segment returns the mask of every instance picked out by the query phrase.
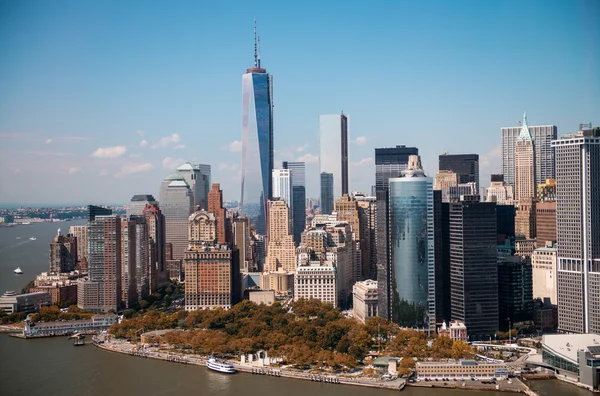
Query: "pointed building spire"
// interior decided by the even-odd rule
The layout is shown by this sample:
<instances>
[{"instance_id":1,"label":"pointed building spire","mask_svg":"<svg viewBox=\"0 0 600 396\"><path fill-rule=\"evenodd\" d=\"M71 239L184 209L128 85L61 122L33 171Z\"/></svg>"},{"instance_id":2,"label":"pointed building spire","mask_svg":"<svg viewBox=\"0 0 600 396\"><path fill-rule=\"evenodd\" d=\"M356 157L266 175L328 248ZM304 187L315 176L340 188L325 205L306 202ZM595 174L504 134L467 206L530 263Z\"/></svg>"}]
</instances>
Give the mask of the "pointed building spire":
<instances>
[{"instance_id":1,"label":"pointed building spire","mask_svg":"<svg viewBox=\"0 0 600 396\"><path fill-rule=\"evenodd\" d=\"M524 112L522 125L521 126L521 130L517 139L517 141L527 140L528 141L532 141L532 137L529 130L527 122L527 117L526 112Z\"/></svg>"},{"instance_id":2,"label":"pointed building spire","mask_svg":"<svg viewBox=\"0 0 600 396\"><path fill-rule=\"evenodd\" d=\"M254 20L254 67L259 67L258 64L259 61L257 43L257 28L256 17Z\"/></svg>"},{"instance_id":3,"label":"pointed building spire","mask_svg":"<svg viewBox=\"0 0 600 396\"><path fill-rule=\"evenodd\" d=\"M260 36L258 36L258 49L257 53L258 59L257 57L258 63L258 68L262 67L260 65Z\"/></svg>"}]
</instances>

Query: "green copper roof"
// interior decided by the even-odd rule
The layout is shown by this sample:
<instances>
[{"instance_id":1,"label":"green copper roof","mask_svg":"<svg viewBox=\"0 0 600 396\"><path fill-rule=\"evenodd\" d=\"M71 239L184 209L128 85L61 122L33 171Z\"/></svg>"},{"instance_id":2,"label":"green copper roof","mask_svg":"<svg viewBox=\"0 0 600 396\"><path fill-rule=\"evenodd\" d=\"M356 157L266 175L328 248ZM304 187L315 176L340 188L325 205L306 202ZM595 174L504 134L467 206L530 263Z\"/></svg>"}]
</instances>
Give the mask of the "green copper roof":
<instances>
[{"instance_id":1,"label":"green copper roof","mask_svg":"<svg viewBox=\"0 0 600 396\"><path fill-rule=\"evenodd\" d=\"M177 173L173 173L169 175L163 180L184 180L184 177L181 175Z\"/></svg>"},{"instance_id":2,"label":"green copper roof","mask_svg":"<svg viewBox=\"0 0 600 396\"><path fill-rule=\"evenodd\" d=\"M524 112L523 120L521 130L517 139L517 141L523 141L523 140L527 141L531 141L533 140L528 127L527 120L526 112Z\"/></svg>"},{"instance_id":3,"label":"green copper roof","mask_svg":"<svg viewBox=\"0 0 600 396\"><path fill-rule=\"evenodd\" d=\"M177 170L184 170L188 171L190 170L194 170L194 166L189 162L186 163L177 168Z\"/></svg>"}]
</instances>

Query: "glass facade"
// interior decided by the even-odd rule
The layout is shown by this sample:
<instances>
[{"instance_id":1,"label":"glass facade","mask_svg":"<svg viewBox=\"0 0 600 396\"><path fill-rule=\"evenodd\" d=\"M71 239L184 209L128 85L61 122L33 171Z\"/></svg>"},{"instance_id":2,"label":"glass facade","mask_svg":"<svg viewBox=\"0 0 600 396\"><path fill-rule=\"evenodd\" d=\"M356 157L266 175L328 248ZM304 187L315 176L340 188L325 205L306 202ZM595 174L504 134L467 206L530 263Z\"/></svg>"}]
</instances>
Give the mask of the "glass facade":
<instances>
[{"instance_id":1,"label":"glass facade","mask_svg":"<svg viewBox=\"0 0 600 396\"><path fill-rule=\"evenodd\" d=\"M171 243L173 260L183 259L184 253L188 244L188 219L193 210L193 193L189 186L182 176L178 174L172 174L163 181L159 195L160 207L165 219L165 243Z\"/></svg>"},{"instance_id":2,"label":"glass facade","mask_svg":"<svg viewBox=\"0 0 600 396\"><path fill-rule=\"evenodd\" d=\"M340 197L344 192L345 187L347 191L348 177L348 133L347 128L348 120L348 116L343 114L330 114L319 116L319 133L318 137L319 145L319 165L321 173L332 173L334 182L333 193L334 200Z\"/></svg>"},{"instance_id":3,"label":"glass facade","mask_svg":"<svg viewBox=\"0 0 600 396\"><path fill-rule=\"evenodd\" d=\"M320 214L330 214L333 212L334 204L334 177L331 173L327 173L323 172L320 176L320 188L321 192L320 203Z\"/></svg>"},{"instance_id":4,"label":"glass facade","mask_svg":"<svg viewBox=\"0 0 600 396\"><path fill-rule=\"evenodd\" d=\"M417 328L435 328L434 239L433 194L433 179L426 177L389 178L389 244L391 260L391 319L401 326Z\"/></svg>"},{"instance_id":5,"label":"glass facade","mask_svg":"<svg viewBox=\"0 0 600 396\"><path fill-rule=\"evenodd\" d=\"M266 231L265 204L267 199L272 197L273 143L272 92L272 78L263 68L256 67L247 70L242 79L242 177L240 206L243 213L247 215L255 226L257 233L264 235Z\"/></svg>"},{"instance_id":6,"label":"glass facade","mask_svg":"<svg viewBox=\"0 0 600 396\"><path fill-rule=\"evenodd\" d=\"M292 196L293 203L292 208L293 230L294 240L296 244L300 244L301 240L301 235L304 230L306 223L306 200L305 177L305 162L291 162L283 161L282 168L291 170Z\"/></svg>"}]
</instances>

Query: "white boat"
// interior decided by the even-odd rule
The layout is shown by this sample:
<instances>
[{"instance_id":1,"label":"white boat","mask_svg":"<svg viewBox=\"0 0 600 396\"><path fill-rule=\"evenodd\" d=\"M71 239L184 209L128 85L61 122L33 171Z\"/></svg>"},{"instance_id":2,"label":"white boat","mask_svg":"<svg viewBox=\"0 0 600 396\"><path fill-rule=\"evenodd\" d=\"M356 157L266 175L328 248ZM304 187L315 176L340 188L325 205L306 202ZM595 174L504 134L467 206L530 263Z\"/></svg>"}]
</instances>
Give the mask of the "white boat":
<instances>
[{"instance_id":1,"label":"white boat","mask_svg":"<svg viewBox=\"0 0 600 396\"><path fill-rule=\"evenodd\" d=\"M213 357L211 357L207 362L207 367L212 370L218 372L231 374L236 373L236 371L233 365L222 361L217 359Z\"/></svg>"},{"instance_id":2,"label":"white boat","mask_svg":"<svg viewBox=\"0 0 600 396\"><path fill-rule=\"evenodd\" d=\"M32 223L30 222L22 222L21 225L29 225Z\"/></svg>"},{"instance_id":3,"label":"white boat","mask_svg":"<svg viewBox=\"0 0 600 396\"><path fill-rule=\"evenodd\" d=\"M23 271L19 268L21 267L17 267L14 271L15 274L19 275L23 274Z\"/></svg>"},{"instance_id":4,"label":"white boat","mask_svg":"<svg viewBox=\"0 0 600 396\"><path fill-rule=\"evenodd\" d=\"M33 241L34 241L38 238L34 237L30 237L29 239Z\"/></svg>"}]
</instances>

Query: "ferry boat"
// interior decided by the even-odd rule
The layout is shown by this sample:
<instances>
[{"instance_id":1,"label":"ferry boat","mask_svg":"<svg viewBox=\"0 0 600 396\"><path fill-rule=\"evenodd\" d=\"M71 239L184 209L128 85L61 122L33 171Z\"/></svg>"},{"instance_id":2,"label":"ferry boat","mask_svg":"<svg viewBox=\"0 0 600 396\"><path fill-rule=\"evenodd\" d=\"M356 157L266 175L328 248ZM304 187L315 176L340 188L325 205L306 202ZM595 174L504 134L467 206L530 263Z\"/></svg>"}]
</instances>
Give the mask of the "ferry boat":
<instances>
[{"instance_id":1,"label":"ferry boat","mask_svg":"<svg viewBox=\"0 0 600 396\"><path fill-rule=\"evenodd\" d=\"M236 373L236 371L233 365L222 361L217 359L213 357L211 357L207 362L207 367L212 370L218 372L232 374Z\"/></svg>"},{"instance_id":2,"label":"ferry boat","mask_svg":"<svg viewBox=\"0 0 600 396\"><path fill-rule=\"evenodd\" d=\"M38 238L34 237L30 237L29 239L33 241L34 241Z\"/></svg>"},{"instance_id":3,"label":"ferry boat","mask_svg":"<svg viewBox=\"0 0 600 396\"><path fill-rule=\"evenodd\" d=\"M19 268L21 267L17 267L14 271L14 274L19 275L23 274L23 271Z\"/></svg>"}]
</instances>

